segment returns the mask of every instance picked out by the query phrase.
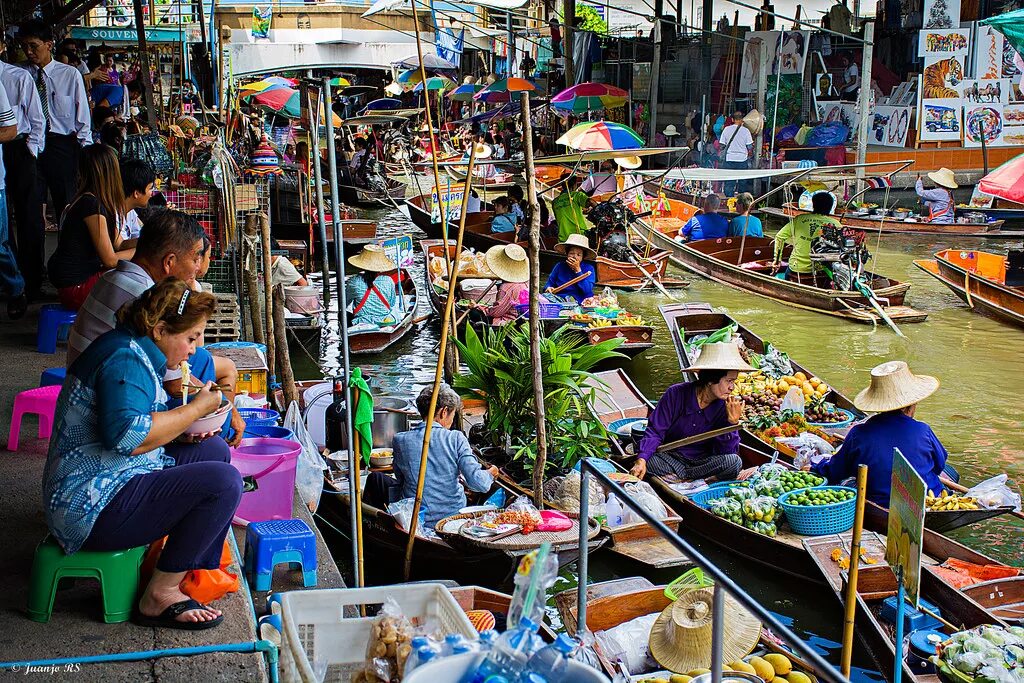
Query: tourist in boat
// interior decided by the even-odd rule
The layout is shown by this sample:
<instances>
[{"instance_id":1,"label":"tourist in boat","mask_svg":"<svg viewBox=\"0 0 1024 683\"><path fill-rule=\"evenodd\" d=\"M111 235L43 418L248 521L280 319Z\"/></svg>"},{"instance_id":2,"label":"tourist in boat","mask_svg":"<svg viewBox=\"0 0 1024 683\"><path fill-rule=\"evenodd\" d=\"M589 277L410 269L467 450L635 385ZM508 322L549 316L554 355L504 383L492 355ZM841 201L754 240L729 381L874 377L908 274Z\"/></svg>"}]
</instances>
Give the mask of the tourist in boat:
<instances>
[{"instance_id":1,"label":"tourist in boat","mask_svg":"<svg viewBox=\"0 0 1024 683\"><path fill-rule=\"evenodd\" d=\"M185 281L174 278L160 283L118 312L119 327L99 337L70 367L60 395L43 478L43 497L47 527L67 554L83 550L107 552L139 547L167 537L152 577L138 602L137 624L195 630L217 626L223 619L221 612L189 598L179 587L188 570L219 568L225 538L243 490L240 474L230 463L230 449L223 439L188 436L184 431L198 419L216 411L223 401L221 393L209 382L186 405L167 411L160 383L164 369L184 361L193 350L217 304L213 294L193 292Z\"/></svg>"},{"instance_id":2,"label":"tourist in boat","mask_svg":"<svg viewBox=\"0 0 1024 683\"><path fill-rule=\"evenodd\" d=\"M598 195L615 193L618 189L616 176L610 161L602 161L600 165L600 170L591 174L585 179L580 187L581 191L591 197Z\"/></svg>"},{"instance_id":3,"label":"tourist in boat","mask_svg":"<svg viewBox=\"0 0 1024 683\"><path fill-rule=\"evenodd\" d=\"M742 192L736 198L736 211L738 215L729 222L728 237L742 237L745 233L746 237L763 237L763 228L761 220L749 213L754 202L753 196L748 192Z\"/></svg>"},{"instance_id":4,"label":"tourist in boat","mask_svg":"<svg viewBox=\"0 0 1024 683\"><path fill-rule=\"evenodd\" d=\"M522 226L525 222L525 215L528 204L525 200L525 194L523 188L518 185L513 185L508 189L507 197L510 207L510 211L517 226Z\"/></svg>"},{"instance_id":5,"label":"tourist in boat","mask_svg":"<svg viewBox=\"0 0 1024 683\"><path fill-rule=\"evenodd\" d=\"M707 343L702 346L700 357L687 369L697 374L696 380L671 386L660 399L650 416L644 437L639 446L638 459L630 472L641 479L648 474L660 476L673 475L685 481L699 480L712 481L736 479L743 464L738 454L739 432L735 431L665 452L656 452L661 445L733 425L738 425L743 416L744 405L740 398L732 395L738 373L752 371L752 367L743 361L735 343Z\"/></svg>"},{"instance_id":6,"label":"tourist in boat","mask_svg":"<svg viewBox=\"0 0 1024 683\"><path fill-rule=\"evenodd\" d=\"M564 182L565 189L553 200L551 209L554 214L558 229L558 238L564 242L571 234L583 234L588 228L583 210L589 200L588 196L580 190L580 178L574 174L568 176Z\"/></svg>"},{"instance_id":7,"label":"tourist in boat","mask_svg":"<svg viewBox=\"0 0 1024 683\"><path fill-rule=\"evenodd\" d=\"M638 211L644 197L644 185L643 177L630 171L640 168L642 162L639 156L633 155L624 157L618 157L614 159L620 170L617 179L617 198L626 206Z\"/></svg>"},{"instance_id":8,"label":"tourist in boat","mask_svg":"<svg viewBox=\"0 0 1024 683\"><path fill-rule=\"evenodd\" d=\"M715 239L725 237L728 232L729 224L726 218L718 213L721 205L721 199L716 193L710 193L703 200L702 211L690 218L683 226L676 237L676 241L685 242L706 239Z\"/></svg>"},{"instance_id":9,"label":"tourist in boat","mask_svg":"<svg viewBox=\"0 0 1024 683\"><path fill-rule=\"evenodd\" d=\"M581 280L559 291L558 296L574 298L578 304L593 295L593 290L596 280L596 271L594 265L586 261L593 261L597 255L595 251L590 248L588 239L584 235L578 234L570 234L566 240L555 245L554 250L565 255L565 260L556 264L549 276L545 285L545 291L550 292L572 281L585 273L590 274Z\"/></svg>"},{"instance_id":10,"label":"tourist in boat","mask_svg":"<svg viewBox=\"0 0 1024 683\"><path fill-rule=\"evenodd\" d=\"M350 322L355 325L380 326L390 318L398 298L398 293L395 279L387 274L396 271L397 267L380 246L375 244L365 245L359 253L347 259L348 263L362 271L346 279L346 297L351 307Z\"/></svg>"},{"instance_id":11,"label":"tourist in boat","mask_svg":"<svg viewBox=\"0 0 1024 683\"><path fill-rule=\"evenodd\" d=\"M487 306L473 303L469 316L470 320L475 323L488 324L492 326L502 326L516 320L519 316L516 305L528 300L529 261L526 252L519 244L494 245L486 252L485 257L489 269L501 280L493 305Z\"/></svg>"},{"instance_id":12,"label":"tourist in boat","mask_svg":"<svg viewBox=\"0 0 1024 683\"><path fill-rule=\"evenodd\" d=\"M955 202L951 191L958 188L953 171L945 167L937 171L928 173L928 177L939 187L925 190L921 175L917 176L915 188L917 194L929 211L928 222L947 224L955 223Z\"/></svg>"},{"instance_id":13,"label":"tourist in boat","mask_svg":"<svg viewBox=\"0 0 1024 683\"><path fill-rule=\"evenodd\" d=\"M514 216L511 211L510 201L508 197L502 196L495 199L493 203L494 214L490 226L491 233L515 233L516 229L516 221Z\"/></svg>"},{"instance_id":14,"label":"tourist in boat","mask_svg":"<svg viewBox=\"0 0 1024 683\"><path fill-rule=\"evenodd\" d=\"M855 408L874 415L851 429L837 453L829 459L812 467L813 471L827 478L830 484L838 484L848 478L856 476L859 464L867 465L867 495L870 500L884 507L889 505L894 448L898 449L922 478L930 492L938 495L943 488L940 478L947 461L947 452L929 425L914 419L917 404L935 392L940 384L935 377L914 374L904 361L890 361L872 368L869 387L861 391L854 399Z\"/></svg>"},{"instance_id":15,"label":"tourist in boat","mask_svg":"<svg viewBox=\"0 0 1024 683\"><path fill-rule=\"evenodd\" d=\"M493 148L488 144L477 142L476 147L473 173L475 177L483 179L485 182L496 177L498 173L495 164L487 162L493 155ZM464 158L468 163L469 157L468 150Z\"/></svg>"},{"instance_id":16,"label":"tourist in boat","mask_svg":"<svg viewBox=\"0 0 1024 683\"><path fill-rule=\"evenodd\" d=\"M480 493L487 493L498 474L497 466L484 468L474 454L464 432L451 429L455 415L462 405L461 397L449 386L443 382L439 388L430 439L429 452L423 488L422 507L430 529L439 520L457 513L468 504L460 477L467 489ZM416 495L426 424L425 422L410 430L396 434L392 439L393 464L398 495L396 499L412 498ZM432 395L432 386L422 389L416 400L417 409L423 418L427 419Z\"/></svg>"},{"instance_id":17,"label":"tourist in boat","mask_svg":"<svg viewBox=\"0 0 1024 683\"><path fill-rule=\"evenodd\" d=\"M798 282L807 281L816 283L817 277L811 257L812 242L822 234L822 228L827 225L842 228L840 221L831 215L835 204L834 198L829 192L815 192L812 198L812 212L798 215L791 219L775 236L772 275L777 274L781 268L781 261L787 241L793 244L787 259L788 263L785 273L785 279L793 280Z\"/></svg>"}]
</instances>

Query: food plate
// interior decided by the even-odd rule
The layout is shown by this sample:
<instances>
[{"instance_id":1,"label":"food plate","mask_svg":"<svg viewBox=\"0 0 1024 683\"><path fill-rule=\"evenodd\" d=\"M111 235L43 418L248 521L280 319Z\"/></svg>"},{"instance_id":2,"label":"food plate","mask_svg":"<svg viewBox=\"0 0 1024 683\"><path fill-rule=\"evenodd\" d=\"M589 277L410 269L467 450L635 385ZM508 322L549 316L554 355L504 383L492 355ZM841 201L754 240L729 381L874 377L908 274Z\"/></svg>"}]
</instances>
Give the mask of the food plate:
<instances>
[{"instance_id":1,"label":"food plate","mask_svg":"<svg viewBox=\"0 0 1024 683\"><path fill-rule=\"evenodd\" d=\"M484 538L493 540L506 537L519 532L522 527L517 524L492 524L486 523L482 524L475 523L464 525L460 527L459 532L462 535L471 538Z\"/></svg>"}]
</instances>

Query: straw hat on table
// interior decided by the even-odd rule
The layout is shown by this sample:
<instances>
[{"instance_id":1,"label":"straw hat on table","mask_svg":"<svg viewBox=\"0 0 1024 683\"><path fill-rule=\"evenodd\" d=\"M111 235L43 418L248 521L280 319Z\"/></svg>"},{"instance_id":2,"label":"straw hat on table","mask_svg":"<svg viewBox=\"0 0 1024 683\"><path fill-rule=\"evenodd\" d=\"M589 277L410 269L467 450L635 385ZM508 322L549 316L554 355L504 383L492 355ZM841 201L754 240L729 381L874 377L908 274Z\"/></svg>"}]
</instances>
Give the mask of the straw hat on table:
<instances>
[{"instance_id":1,"label":"straw hat on table","mask_svg":"<svg viewBox=\"0 0 1024 683\"><path fill-rule=\"evenodd\" d=\"M715 370L750 372L755 369L744 361L740 354L736 344L728 342L720 342L718 343L706 343L702 345L700 355L694 363L689 366L688 371Z\"/></svg>"},{"instance_id":2,"label":"straw hat on table","mask_svg":"<svg viewBox=\"0 0 1024 683\"><path fill-rule=\"evenodd\" d=\"M385 253L381 246L374 244L365 245L359 253L347 259L348 263L355 267L365 271L382 273L396 270L397 266Z\"/></svg>"},{"instance_id":3,"label":"straw hat on table","mask_svg":"<svg viewBox=\"0 0 1024 683\"><path fill-rule=\"evenodd\" d=\"M523 283L529 279L529 265L527 253L519 244L509 244L507 245L496 245L488 249L485 255L485 259L490 270L503 281L513 283Z\"/></svg>"},{"instance_id":4,"label":"straw hat on table","mask_svg":"<svg viewBox=\"0 0 1024 683\"><path fill-rule=\"evenodd\" d=\"M659 664L676 673L685 673L695 669L710 668L711 662L713 619L712 606L714 588L702 588L686 593L666 608L656 620L651 630L649 644L652 655ZM758 643L761 631L761 623L726 593L723 612L724 620L722 662L738 661L750 653Z\"/></svg>"},{"instance_id":5,"label":"straw hat on table","mask_svg":"<svg viewBox=\"0 0 1024 683\"><path fill-rule=\"evenodd\" d=\"M943 166L938 171L930 172L927 175L934 183L948 189L956 189L959 187L955 180L955 176L952 170Z\"/></svg>"},{"instance_id":6,"label":"straw hat on table","mask_svg":"<svg viewBox=\"0 0 1024 683\"><path fill-rule=\"evenodd\" d=\"M581 248L584 252L584 259L594 259L597 255L595 251L591 249L587 238L581 234L575 233L569 235L564 242L560 242L554 246L554 250L565 255L570 247L576 247Z\"/></svg>"},{"instance_id":7,"label":"straw hat on table","mask_svg":"<svg viewBox=\"0 0 1024 683\"><path fill-rule=\"evenodd\" d=\"M641 166L642 162L639 156L631 155L632 156L616 157L614 159L615 163L621 168L630 170L639 168Z\"/></svg>"},{"instance_id":8,"label":"straw hat on table","mask_svg":"<svg viewBox=\"0 0 1024 683\"><path fill-rule=\"evenodd\" d=\"M680 135L676 128L675 124L669 124L664 130L662 134L666 137L671 137Z\"/></svg>"},{"instance_id":9,"label":"straw hat on table","mask_svg":"<svg viewBox=\"0 0 1024 683\"><path fill-rule=\"evenodd\" d=\"M872 369L869 387L858 393L854 400L855 407L864 412L878 413L902 409L915 404L928 397L939 388L939 379L925 375L914 375L905 361L891 361L879 365Z\"/></svg>"}]
</instances>

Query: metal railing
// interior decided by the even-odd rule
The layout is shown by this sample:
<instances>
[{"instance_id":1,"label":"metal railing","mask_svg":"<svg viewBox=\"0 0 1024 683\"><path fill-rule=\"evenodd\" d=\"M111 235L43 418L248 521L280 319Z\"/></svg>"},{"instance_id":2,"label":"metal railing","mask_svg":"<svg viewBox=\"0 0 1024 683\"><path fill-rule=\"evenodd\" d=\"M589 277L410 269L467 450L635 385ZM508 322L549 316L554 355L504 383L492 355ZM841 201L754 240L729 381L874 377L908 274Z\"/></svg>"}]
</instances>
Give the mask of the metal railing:
<instances>
[{"instance_id":1,"label":"metal railing","mask_svg":"<svg viewBox=\"0 0 1024 683\"><path fill-rule=\"evenodd\" d=\"M586 458L581 461L580 520L589 519L589 496L590 476L594 477L627 507L703 570L714 582L712 609L712 683L720 683L722 676L722 655L724 598L726 592L784 641L813 668L818 679L824 683L839 683L847 681L836 668L825 660L820 654L802 640L695 548L637 503L622 487L592 465ZM578 571L577 620L578 635L587 629L586 603L587 595L588 549L587 538L589 525L581 522L579 543L580 551Z\"/></svg>"}]
</instances>

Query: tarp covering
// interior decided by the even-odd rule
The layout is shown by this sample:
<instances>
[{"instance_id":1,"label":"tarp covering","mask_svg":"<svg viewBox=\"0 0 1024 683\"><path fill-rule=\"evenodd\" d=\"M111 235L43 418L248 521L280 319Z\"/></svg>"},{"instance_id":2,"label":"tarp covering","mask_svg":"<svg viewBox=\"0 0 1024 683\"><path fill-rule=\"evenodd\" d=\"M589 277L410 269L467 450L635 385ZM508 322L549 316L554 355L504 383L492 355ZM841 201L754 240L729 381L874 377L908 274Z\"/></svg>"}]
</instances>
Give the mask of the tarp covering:
<instances>
[{"instance_id":1,"label":"tarp covering","mask_svg":"<svg viewBox=\"0 0 1024 683\"><path fill-rule=\"evenodd\" d=\"M649 176L663 176L667 180L680 180L702 182L745 180L795 175L808 172L807 168L777 169L732 169L698 168L671 169L667 173L663 170L642 170L634 172Z\"/></svg>"}]
</instances>

